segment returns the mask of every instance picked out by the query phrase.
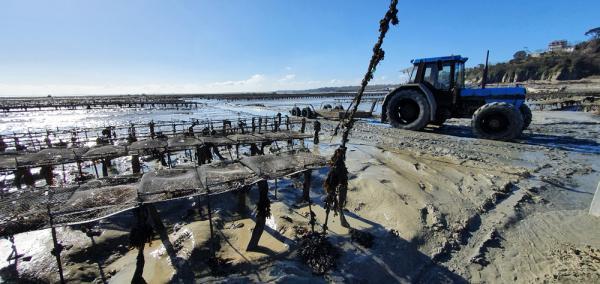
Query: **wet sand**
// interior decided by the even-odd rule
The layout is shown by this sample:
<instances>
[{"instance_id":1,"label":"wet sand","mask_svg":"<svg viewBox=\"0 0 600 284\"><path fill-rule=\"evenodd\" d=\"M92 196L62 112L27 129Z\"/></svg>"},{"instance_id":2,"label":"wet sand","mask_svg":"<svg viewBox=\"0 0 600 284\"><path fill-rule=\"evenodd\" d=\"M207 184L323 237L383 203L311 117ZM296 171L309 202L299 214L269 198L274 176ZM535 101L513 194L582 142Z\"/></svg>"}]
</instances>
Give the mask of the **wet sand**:
<instances>
[{"instance_id":1,"label":"wet sand","mask_svg":"<svg viewBox=\"0 0 600 284\"><path fill-rule=\"evenodd\" d=\"M600 218L586 214L600 177L600 118L584 113L558 112L534 112L534 122L521 140L511 143L473 139L467 120L451 120L442 128L416 132L397 130L378 123L357 122L347 157L350 177L346 216L352 227L368 231L375 236L375 245L369 249L351 241L348 229L340 226L338 217L330 218L329 230L330 240L342 251L336 267L325 276L315 276L296 256L298 227L309 229L306 204L297 204L301 194L301 179L280 179L275 198L274 183L270 181L271 217L267 222L268 227L260 241L261 251L247 253L245 248L254 226L254 206L258 198L257 190L250 191L247 212L237 211L237 196L233 193L214 201L216 234L220 240L216 255L229 261L225 275L214 275L206 264L210 251L208 221L193 213L195 199L160 205L158 209L169 232L168 250L158 236L145 250L146 261L144 277L148 283L163 283L194 278L202 282L282 282L286 281L335 282L367 281L376 283L385 282L577 282L592 283L600 281ZM136 250L127 248L131 215L127 213L99 222L102 235L94 239L95 245L77 228L65 228L58 231L59 238L68 249L63 252L66 278L74 282L101 282L102 277L113 283L129 283L135 267ZM18 252L31 257L31 261L19 261L18 272L22 278L53 282L58 280L53 256L49 253L51 246L49 230L16 235ZM328 170L313 172L311 195L319 224L324 220L322 183ZM314 151L326 156L331 156L339 138L326 136ZM10 243L3 239L0 243L0 258L4 261L10 252ZM323 122L324 133L332 133L335 122Z\"/></svg>"}]
</instances>

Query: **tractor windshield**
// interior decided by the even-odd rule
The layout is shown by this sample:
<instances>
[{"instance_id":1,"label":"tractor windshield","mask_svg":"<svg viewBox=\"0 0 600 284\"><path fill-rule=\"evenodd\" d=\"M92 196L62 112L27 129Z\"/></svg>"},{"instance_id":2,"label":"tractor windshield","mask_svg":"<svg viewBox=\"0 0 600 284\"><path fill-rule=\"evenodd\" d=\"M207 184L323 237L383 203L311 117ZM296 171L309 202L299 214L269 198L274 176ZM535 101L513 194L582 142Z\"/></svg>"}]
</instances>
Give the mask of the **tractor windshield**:
<instances>
[{"instance_id":1,"label":"tractor windshield","mask_svg":"<svg viewBox=\"0 0 600 284\"><path fill-rule=\"evenodd\" d=\"M416 74L417 66L412 66L412 67L405 71L406 72L410 72L409 79L408 83L414 83L416 78Z\"/></svg>"}]
</instances>

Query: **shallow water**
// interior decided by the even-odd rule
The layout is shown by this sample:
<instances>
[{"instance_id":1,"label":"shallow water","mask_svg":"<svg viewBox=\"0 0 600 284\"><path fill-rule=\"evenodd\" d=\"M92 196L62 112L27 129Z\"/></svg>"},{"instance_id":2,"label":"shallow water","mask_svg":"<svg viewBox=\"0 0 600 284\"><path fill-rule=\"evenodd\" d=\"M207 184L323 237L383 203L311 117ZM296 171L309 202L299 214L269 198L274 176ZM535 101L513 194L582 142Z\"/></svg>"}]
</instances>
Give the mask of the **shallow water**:
<instances>
[{"instance_id":1,"label":"shallow water","mask_svg":"<svg viewBox=\"0 0 600 284\"><path fill-rule=\"evenodd\" d=\"M0 113L0 135L7 134L48 129L77 127L84 128L90 128L121 125L132 123L162 122L200 120L210 120L235 119L256 116L274 116L279 112L285 115L289 115L289 110L295 105L300 107L311 106L316 109L320 109L325 104L336 105L340 104L347 108L350 104L350 97L336 99L330 98L305 98L274 100L222 100L194 99L189 101L202 103L196 108L187 109L135 108L122 108L62 110L49 110L21 112ZM360 110L369 110L371 103L361 104Z\"/></svg>"}]
</instances>

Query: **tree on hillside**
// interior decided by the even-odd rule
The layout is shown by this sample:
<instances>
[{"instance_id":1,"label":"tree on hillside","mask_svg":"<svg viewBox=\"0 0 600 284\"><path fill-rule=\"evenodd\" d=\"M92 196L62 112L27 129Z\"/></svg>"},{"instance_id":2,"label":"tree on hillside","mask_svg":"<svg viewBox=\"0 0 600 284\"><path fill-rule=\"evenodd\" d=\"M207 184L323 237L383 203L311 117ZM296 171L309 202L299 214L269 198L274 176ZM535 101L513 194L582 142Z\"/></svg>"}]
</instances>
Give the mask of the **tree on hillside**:
<instances>
[{"instance_id":1,"label":"tree on hillside","mask_svg":"<svg viewBox=\"0 0 600 284\"><path fill-rule=\"evenodd\" d=\"M585 33L586 36L590 36L594 39L600 39L600 27L596 27L596 28L591 29Z\"/></svg>"},{"instance_id":2,"label":"tree on hillside","mask_svg":"<svg viewBox=\"0 0 600 284\"><path fill-rule=\"evenodd\" d=\"M519 50L521 51L517 51L513 56L514 60L519 61L523 60L527 58L527 52L523 50Z\"/></svg>"}]
</instances>

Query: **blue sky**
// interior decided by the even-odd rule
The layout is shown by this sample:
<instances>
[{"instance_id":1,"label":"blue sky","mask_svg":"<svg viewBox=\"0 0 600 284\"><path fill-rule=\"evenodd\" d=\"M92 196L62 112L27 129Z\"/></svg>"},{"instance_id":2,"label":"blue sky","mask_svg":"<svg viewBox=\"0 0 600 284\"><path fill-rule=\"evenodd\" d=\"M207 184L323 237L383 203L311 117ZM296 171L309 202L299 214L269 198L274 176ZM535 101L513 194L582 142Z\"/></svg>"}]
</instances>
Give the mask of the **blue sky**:
<instances>
[{"instance_id":1,"label":"blue sky","mask_svg":"<svg viewBox=\"0 0 600 284\"><path fill-rule=\"evenodd\" d=\"M365 71L377 35L378 23L389 5L389 0L350 1L282 0L144 1L128 0L0 0L0 95L163 93L266 91L358 84ZM401 70L409 66L411 58L455 54L470 57L470 65L482 63L486 48L491 49L491 62L509 60L515 51L527 47L531 50L544 48L549 41L557 39L580 41L585 39L584 32L599 25L600 0L576 1L523 1L515 0L493 1L399 1L399 25L391 29L384 44L386 57L377 70L374 83L396 83L401 81Z\"/></svg>"}]
</instances>

